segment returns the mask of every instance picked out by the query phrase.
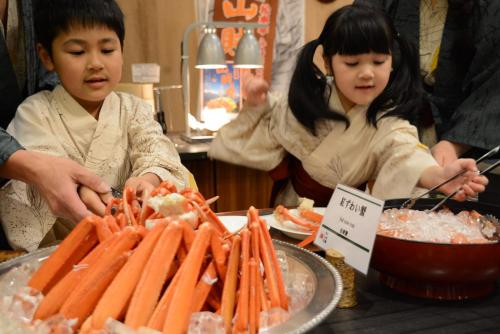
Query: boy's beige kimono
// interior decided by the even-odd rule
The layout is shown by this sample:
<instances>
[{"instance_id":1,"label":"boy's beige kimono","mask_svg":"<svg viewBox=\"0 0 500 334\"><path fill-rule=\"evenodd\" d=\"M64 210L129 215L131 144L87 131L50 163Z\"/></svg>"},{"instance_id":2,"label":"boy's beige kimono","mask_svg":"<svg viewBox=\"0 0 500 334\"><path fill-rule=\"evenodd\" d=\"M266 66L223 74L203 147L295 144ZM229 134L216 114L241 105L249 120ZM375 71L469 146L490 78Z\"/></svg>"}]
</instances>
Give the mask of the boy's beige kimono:
<instances>
[{"instance_id":1,"label":"boy's beige kimono","mask_svg":"<svg viewBox=\"0 0 500 334\"><path fill-rule=\"evenodd\" d=\"M370 193L377 198L386 199L407 197L417 190L416 186L423 171L427 168L438 164L427 148L419 142L416 128L404 120L392 117L383 118L379 120L377 129L366 122L367 106L356 105L346 113L342 106L334 87L329 103L332 109L345 113L350 121L350 127L346 129L345 123L329 120L321 120L316 123L317 136L313 135L297 121L289 108L286 97L269 95L268 104L261 107L245 108L235 120L220 129L209 150L209 157L266 171L272 170L281 162L288 152L301 161L304 169L313 179L322 185L333 189L338 183L350 186L357 187L368 181L375 181ZM277 202L287 205L297 205L298 197L290 182L281 196L277 198Z\"/></svg>"},{"instance_id":2,"label":"boy's beige kimono","mask_svg":"<svg viewBox=\"0 0 500 334\"><path fill-rule=\"evenodd\" d=\"M97 121L74 100L62 86L57 86L52 92L44 91L31 96L20 105L14 118L7 130L27 149L69 158L79 163L101 177L114 188L122 189L128 177L152 173L157 175L163 180L170 180L180 188L184 188L188 183L189 173L181 163L179 156L174 146L162 132L160 125L154 119L150 106L139 98L125 93L111 93L104 101ZM53 215L45 202L34 188L19 181L10 181L0 192L0 217L9 242L13 248L31 250L63 238L74 225Z\"/></svg>"}]
</instances>

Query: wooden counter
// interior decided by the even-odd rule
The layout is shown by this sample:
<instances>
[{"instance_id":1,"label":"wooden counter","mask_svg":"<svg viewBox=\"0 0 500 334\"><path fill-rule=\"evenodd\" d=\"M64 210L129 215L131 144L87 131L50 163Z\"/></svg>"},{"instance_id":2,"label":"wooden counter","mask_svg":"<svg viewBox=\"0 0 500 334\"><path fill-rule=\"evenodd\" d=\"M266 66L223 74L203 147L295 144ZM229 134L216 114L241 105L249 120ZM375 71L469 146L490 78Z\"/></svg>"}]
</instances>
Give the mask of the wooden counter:
<instances>
[{"instance_id":1,"label":"wooden counter","mask_svg":"<svg viewBox=\"0 0 500 334\"><path fill-rule=\"evenodd\" d=\"M194 176L200 192L207 198L219 195L220 197L217 202L212 205L215 212L219 212L241 210L245 210L252 205L258 208L270 207L270 196L273 183L267 172L261 171L227 163L221 161L209 159L207 154L210 143L189 143L181 139L180 135L176 133L172 133L167 135L174 143L184 165Z\"/></svg>"}]
</instances>

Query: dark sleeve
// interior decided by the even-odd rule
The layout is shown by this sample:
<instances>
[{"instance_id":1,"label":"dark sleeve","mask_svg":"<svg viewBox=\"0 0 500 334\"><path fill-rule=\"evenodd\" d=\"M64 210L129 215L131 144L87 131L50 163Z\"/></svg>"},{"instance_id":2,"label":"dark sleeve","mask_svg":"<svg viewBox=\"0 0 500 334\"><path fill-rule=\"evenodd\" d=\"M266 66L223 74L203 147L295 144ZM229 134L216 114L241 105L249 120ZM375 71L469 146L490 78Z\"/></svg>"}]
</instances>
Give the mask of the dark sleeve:
<instances>
[{"instance_id":1,"label":"dark sleeve","mask_svg":"<svg viewBox=\"0 0 500 334\"><path fill-rule=\"evenodd\" d=\"M13 153L24 148L17 142L18 141L4 130L4 129L0 128L0 165L3 165Z\"/></svg>"},{"instance_id":2,"label":"dark sleeve","mask_svg":"<svg viewBox=\"0 0 500 334\"><path fill-rule=\"evenodd\" d=\"M500 1L496 0L483 1L480 10L475 14L473 31L475 52L464 81L463 89L468 95L464 101L456 108L451 117L448 130L443 134L442 138L447 140L485 149L489 149L500 144L500 19Z\"/></svg>"},{"instance_id":3,"label":"dark sleeve","mask_svg":"<svg viewBox=\"0 0 500 334\"><path fill-rule=\"evenodd\" d=\"M15 74L12 66L3 35L0 32L0 106L0 127L6 128L14 116L17 108L21 101L21 96Z\"/></svg>"},{"instance_id":4,"label":"dark sleeve","mask_svg":"<svg viewBox=\"0 0 500 334\"><path fill-rule=\"evenodd\" d=\"M382 9L384 0L355 0L353 4L360 5L375 7Z\"/></svg>"}]
</instances>

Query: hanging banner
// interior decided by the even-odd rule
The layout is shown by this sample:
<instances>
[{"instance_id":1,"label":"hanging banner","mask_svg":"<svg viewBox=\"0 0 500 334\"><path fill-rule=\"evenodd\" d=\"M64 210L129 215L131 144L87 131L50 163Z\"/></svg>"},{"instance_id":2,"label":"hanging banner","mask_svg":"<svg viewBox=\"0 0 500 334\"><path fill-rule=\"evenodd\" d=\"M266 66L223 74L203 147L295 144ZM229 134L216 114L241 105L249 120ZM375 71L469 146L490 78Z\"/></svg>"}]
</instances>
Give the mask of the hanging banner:
<instances>
[{"instance_id":1,"label":"hanging banner","mask_svg":"<svg viewBox=\"0 0 500 334\"><path fill-rule=\"evenodd\" d=\"M254 33L259 42L264 62L263 76L266 81L271 82L271 77L273 50L276 26L276 19L278 8L278 0L214 0L214 10L213 21L246 22L269 24L264 28L257 28ZM238 42L243 32L242 28L227 27L223 28L218 31L227 60L231 61L233 59Z\"/></svg>"}]
</instances>

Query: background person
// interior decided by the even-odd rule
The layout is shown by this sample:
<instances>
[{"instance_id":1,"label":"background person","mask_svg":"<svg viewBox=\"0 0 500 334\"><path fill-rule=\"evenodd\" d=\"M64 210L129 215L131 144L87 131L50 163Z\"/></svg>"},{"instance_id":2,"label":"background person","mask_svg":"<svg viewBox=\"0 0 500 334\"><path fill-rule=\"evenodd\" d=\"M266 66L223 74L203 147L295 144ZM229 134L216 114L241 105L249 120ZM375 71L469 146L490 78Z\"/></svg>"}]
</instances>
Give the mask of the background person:
<instances>
[{"instance_id":1,"label":"background person","mask_svg":"<svg viewBox=\"0 0 500 334\"><path fill-rule=\"evenodd\" d=\"M475 0L356 0L355 3L375 5L385 10L393 20L397 30L408 37L412 43L419 46L420 56L421 79L425 88L427 103L420 127L423 141L432 146L432 152L439 164L445 165L463 156L476 158L500 144L500 44L500 1L494 0L481 1ZM500 176L490 173L491 182L484 193L480 194L479 199L500 205Z\"/></svg>"}]
</instances>

